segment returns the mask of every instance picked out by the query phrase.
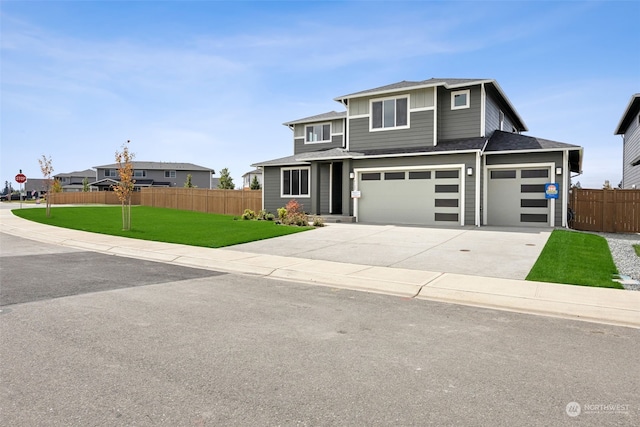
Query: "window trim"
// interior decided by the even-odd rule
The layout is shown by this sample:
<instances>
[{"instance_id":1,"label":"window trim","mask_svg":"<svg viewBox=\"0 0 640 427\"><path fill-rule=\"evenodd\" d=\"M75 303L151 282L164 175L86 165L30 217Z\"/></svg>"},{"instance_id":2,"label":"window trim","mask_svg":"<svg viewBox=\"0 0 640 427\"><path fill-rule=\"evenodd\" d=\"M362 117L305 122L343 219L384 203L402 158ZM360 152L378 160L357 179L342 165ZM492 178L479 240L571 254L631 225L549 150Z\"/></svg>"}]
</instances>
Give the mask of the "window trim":
<instances>
[{"instance_id":1,"label":"window trim","mask_svg":"<svg viewBox=\"0 0 640 427\"><path fill-rule=\"evenodd\" d=\"M104 176L105 177L113 178L117 178L118 177L118 173L117 169L105 169Z\"/></svg>"},{"instance_id":2,"label":"window trim","mask_svg":"<svg viewBox=\"0 0 640 427\"><path fill-rule=\"evenodd\" d=\"M137 178L146 178L146 170L139 169L137 170L134 169L132 173L132 177ZM136 172L142 173L140 174L142 175L137 175Z\"/></svg>"},{"instance_id":3,"label":"window trim","mask_svg":"<svg viewBox=\"0 0 640 427\"><path fill-rule=\"evenodd\" d=\"M452 91L451 94L451 110L467 109L470 108L470 89L466 89L464 90ZM458 95L464 95L462 94L466 95L466 101L465 105L456 106L455 103L455 97Z\"/></svg>"},{"instance_id":4,"label":"window trim","mask_svg":"<svg viewBox=\"0 0 640 427\"><path fill-rule=\"evenodd\" d=\"M174 170L165 170L164 173L164 177L167 178L176 178L176 171Z\"/></svg>"},{"instance_id":5,"label":"window trim","mask_svg":"<svg viewBox=\"0 0 640 427\"><path fill-rule=\"evenodd\" d=\"M305 124L304 127L304 144L311 144L332 143L333 127L331 122L325 122L321 123ZM308 134L306 129L311 126L315 127L316 126L324 127L325 125L329 125L328 139L326 139L315 141L308 141L307 138ZM324 137L326 135L321 135Z\"/></svg>"},{"instance_id":6,"label":"window trim","mask_svg":"<svg viewBox=\"0 0 640 427\"><path fill-rule=\"evenodd\" d=\"M292 199L293 198L311 198L311 166L301 166L299 167L280 167L280 197ZM307 170L307 194L300 194L296 195L292 194L284 194L284 171L292 171L295 170L301 171L302 170Z\"/></svg>"},{"instance_id":7,"label":"window trim","mask_svg":"<svg viewBox=\"0 0 640 427\"><path fill-rule=\"evenodd\" d=\"M381 98L373 98L369 100L369 131L374 132L389 131L402 129L406 129L410 128L411 104L410 94L399 94L394 96ZM397 114L395 114L397 111L397 99L407 99L406 120L406 125L387 127L373 128L373 103L381 102L384 106L384 101L395 100L396 102L394 106L394 121L397 122ZM384 111L383 113L383 125L384 123Z\"/></svg>"}]
</instances>

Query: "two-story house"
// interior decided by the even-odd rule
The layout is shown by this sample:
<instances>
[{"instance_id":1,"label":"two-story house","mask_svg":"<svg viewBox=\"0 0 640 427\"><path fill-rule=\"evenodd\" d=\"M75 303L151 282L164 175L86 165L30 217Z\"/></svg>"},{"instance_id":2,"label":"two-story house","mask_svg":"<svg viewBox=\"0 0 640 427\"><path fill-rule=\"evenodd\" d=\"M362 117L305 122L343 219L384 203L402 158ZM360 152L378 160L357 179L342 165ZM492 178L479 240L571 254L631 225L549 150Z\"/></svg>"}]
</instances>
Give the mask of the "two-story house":
<instances>
[{"instance_id":1,"label":"two-story house","mask_svg":"<svg viewBox=\"0 0 640 427\"><path fill-rule=\"evenodd\" d=\"M255 169L242 175L243 183L243 188L245 189L249 189L254 181L254 179L257 180L257 181L260 186L261 189L262 187L262 170L258 169Z\"/></svg>"},{"instance_id":2,"label":"two-story house","mask_svg":"<svg viewBox=\"0 0 640 427\"><path fill-rule=\"evenodd\" d=\"M295 198L308 214L353 216L359 222L386 224L449 225L565 226L570 175L581 171L582 147L523 135L528 128L496 81L488 79L431 79L423 81L405 81L334 98L347 109L343 112L331 112L284 123L293 131L294 153L287 157L253 164L263 170L263 209L273 212Z\"/></svg>"},{"instance_id":3,"label":"two-story house","mask_svg":"<svg viewBox=\"0 0 640 427\"><path fill-rule=\"evenodd\" d=\"M629 103L615 131L615 135L622 135L623 141L623 150L622 189L640 189L640 94L634 94L631 98Z\"/></svg>"},{"instance_id":4,"label":"two-story house","mask_svg":"<svg viewBox=\"0 0 640 427\"><path fill-rule=\"evenodd\" d=\"M137 192L143 187L183 187L187 180L187 176L191 174L191 181L192 185L201 188L208 189L213 188L214 182L217 186L217 179L213 177L215 170L189 163L156 162L132 161L133 171L134 186ZM101 191L107 191L111 190L113 185L119 182L118 164L95 166L97 177L96 181L90 183L91 186L96 187Z\"/></svg>"},{"instance_id":5,"label":"two-story house","mask_svg":"<svg viewBox=\"0 0 640 427\"><path fill-rule=\"evenodd\" d=\"M82 171L76 171L68 173L62 173L54 175L54 179L58 180L62 187L62 192L79 192L84 190L84 182L90 183L96 181L96 170L91 169L87 169ZM88 187L92 192L98 189L95 187Z\"/></svg>"}]
</instances>

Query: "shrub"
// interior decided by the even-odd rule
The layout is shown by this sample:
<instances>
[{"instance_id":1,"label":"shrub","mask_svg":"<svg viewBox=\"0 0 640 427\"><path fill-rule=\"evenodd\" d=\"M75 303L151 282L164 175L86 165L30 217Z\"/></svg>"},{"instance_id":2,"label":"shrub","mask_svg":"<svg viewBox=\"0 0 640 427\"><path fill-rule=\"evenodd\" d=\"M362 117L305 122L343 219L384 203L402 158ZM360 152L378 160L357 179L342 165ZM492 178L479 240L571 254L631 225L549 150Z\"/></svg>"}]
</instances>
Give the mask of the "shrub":
<instances>
[{"instance_id":1,"label":"shrub","mask_svg":"<svg viewBox=\"0 0 640 427\"><path fill-rule=\"evenodd\" d=\"M259 211L256 216L258 220L264 220L266 219L267 211L263 209Z\"/></svg>"},{"instance_id":2,"label":"shrub","mask_svg":"<svg viewBox=\"0 0 640 427\"><path fill-rule=\"evenodd\" d=\"M287 209L284 207L277 209L278 215L279 220L283 221L286 218L287 214Z\"/></svg>"},{"instance_id":3,"label":"shrub","mask_svg":"<svg viewBox=\"0 0 640 427\"><path fill-rule=\"evenodd\" d=\"M317 216L313 218L313 226L316 227L324 227L325 225L323 217Z\"/></svg>"},{"instance_id":4,"label":"shrub","mask_svg":"<svg viewBox=\"0 0 640 427\"><path fill-rule=\"evenodd\" d=\"M271 213L267 213L265 216L265 219L269 221L273 221L275 219L275 215Z\"/></svg>"},{"instance_id":5,"label":"shrub","mask_svg":"<svg viewBox=\"0 0 640 427\"><path fill-rule=\"evenodd\" d=\"M287 204L285 208L286 213L283 217L282 222L287 225L308 226L308 222L306 214L302 210L302 206L295 200L290 200ZM280 215L280 208L279 213Z\"/></svg>"},{"instance_id":6,"label":"shrub","mask_svg":"<svg viewBox=\"0 0 640 427\"><path fill-rule=\"evenodd\" d=\"M245 220L250 220L255 219L256 215L255 212L249 209L245 209L244 214L243 212L242 218Z\"/></svg>"}]
</instances>

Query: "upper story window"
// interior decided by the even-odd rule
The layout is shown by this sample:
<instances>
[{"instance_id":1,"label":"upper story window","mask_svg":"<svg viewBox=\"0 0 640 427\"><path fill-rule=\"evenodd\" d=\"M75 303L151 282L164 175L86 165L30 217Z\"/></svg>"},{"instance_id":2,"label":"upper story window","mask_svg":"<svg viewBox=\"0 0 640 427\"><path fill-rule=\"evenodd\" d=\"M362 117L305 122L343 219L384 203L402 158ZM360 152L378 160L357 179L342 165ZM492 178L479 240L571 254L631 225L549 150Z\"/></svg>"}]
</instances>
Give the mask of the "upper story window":
<instances>
[{"instance_id":1,"label":"upper story window","mask_svg":"<svg viewBox=\"0 0 640 427\"><path fill-rule=\"evenodd\" d=\"M331 124L317 124L315 125L310 125L306 126L305 131L305 142L308 143L331 142Z\"/></svg>"},{"instance_id":2,"label":"upper story window","mask_svg":"<svg viewBox=\"0 0 640 427\"><path fill-rule=\"evenodd\" d=\"M176 178L176 171L164 171L164 177L167 178Z\"/></svg>"},{"instance_id":3,"label":"upper story window","mask_svg":"<svg viewBox=\"0 0 640 427\"><path fill-rule=\"evenodd\" d=\"M451 92L451 110L470 108L470 91L468 88L467 90L455 91Z\"/></svg>"},{"instance_id":4,"label":"upper story window","mask_svg":"<svg viewBox=\"0 0 640 427\"><path fill-rule=\"evenodd\" d=\"M371 101L371 130L384 130L398 128L405 128L409 127L408 114L408 97L407 97L389 99Z\"/></svg>"},{"instance_id":5,"label":"upper story window","mask_svg":"<svg viewBox=\"0 0 640 427\"><path fill-rule=\"evenodd\" d=\"M104 176L107 177L117 177L117 170L115 169L105 169Z\"/></svg>"},{"instance_id":6,"label":"upper story window","mask_svg":"<svg viewBox=\"0 0 640 427\"><path fill-rule=\"evenodd\" d=\"M141 178L142 177L146 177L146 171L144 170L134 170L133 173L133 177Z\"/></svg>"}]
</instances>

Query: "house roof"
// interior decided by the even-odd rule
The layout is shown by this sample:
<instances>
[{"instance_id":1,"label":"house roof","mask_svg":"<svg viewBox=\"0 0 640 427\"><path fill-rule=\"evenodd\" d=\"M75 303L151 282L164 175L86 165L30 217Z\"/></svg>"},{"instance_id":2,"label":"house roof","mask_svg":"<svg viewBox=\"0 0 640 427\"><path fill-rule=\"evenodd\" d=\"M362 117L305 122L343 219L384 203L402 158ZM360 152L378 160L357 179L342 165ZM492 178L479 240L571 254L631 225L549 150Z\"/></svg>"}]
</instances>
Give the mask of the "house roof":
<instances>
[{"instance_id":1,"label":"house roof","mask_svg":"<svg viewBox=\"0 0 640 427\"><path fill-rule=\"evenodd\" d=\"M509 113L513 116L516 122L514 124L519 131L528 131L526 125L501 88L495 79L471 79L449 78L431 78L431 79L419 81L403 81L375 88L357 92L335 98L333 99L343 104L347 104L349 99L367 96L391 94L404 90L412 90L424 88L442 86L448 89L452 89L466 87L474 85L485 84L492 86L497 91Z\"/></svg>"},{"instance_id":2,"label":"house roof","mask_svg":"<svg viewBox=\"0 0 640 427\"><path fill-rule=\"evenodd\" d=\"M487 154L503 154L511 152L560 151L568 151L570 167L572 172L581 172L582 147L575 145L514 133L499 131L495 131L491 138L478 137L440 141L436 146L429 146L405 148L396 148L354 151L349 151L343 148L335 148L298 154L254 164L253 167L275 166L306 165L313 161L317 161L341 159L361 159L369 157L393 157L406 155L437 154L444 154L448 153L482 151Z\"/></svg>"},{"instance_id":3,"label":"house roof","mask_svg":"<svg viewBox=\"0 0 640 427\"><path fill-rule=\"evenodd\" d=\"M258 169L254 169L254 170L247 172L241 176L244 178L246 176L251 174L256 175L260 175L262 174L262 170Z\"/></svg>"},{"instance_id":4,"label":"house roof","mask_svg":"<svg viewBox=\"0 0 640 427\"><path fill-rule=\"evenodd\" d=\"M513 133L496 130L489 140L485 150L486 154L495 154L513 151L522 152L545 151L569 151L569 159L570 167L572 172L581 172L582 160L582 147L576 145Z\"/></svg>"},{"instance_id":5,"label":"house roof","mask_svg":"<svg viewBox=\"0 0 640 427\"><path fill-rule=\"evenodd\" d=\"M632 121L640 112L640 93L635 93L637 94L632 95L628 105L620 120L620 121L614 133L616 135L624 134L628 128Z\"/></svg>"},{"instance_id":6,"label":"house roof","mask_svg":"<svg viewBox=\"0 0 640 427\"><path fill-rule=\"evenodd\" d=\"M80 171L76 171L68 173L62 173L54 175L54 177L68 177L83 178L93 176L97 175L96 174L96 170L92 169L85 169L87 170Z\"/></svg>"},{"instance_id":7,"label":"house roof","mask_svg":"<svg viewBox=\"0 0 640 427\"><path fill-rule=\"evenodd\" d=\"M340 119L347 117L345 111L341 112L331 111L329 112L320 114L301 119L283 123L283 125L288 126L301 123L309 123Z\"/></svg>"},{"instance_id":8,"label":"house roof","mask_svg":"<svg viewBox=\"0 0 640 427\"><path fill-rule=\"evenodd\" d=\"M213 171L213 169L200 166L190 163L164 162L138 161L132 161L133 169L158 170L170 170L193 171ZM96 169L116 169L119 165L115 163L101 166L95 166Z\"/></svg>"}]
</instances>

